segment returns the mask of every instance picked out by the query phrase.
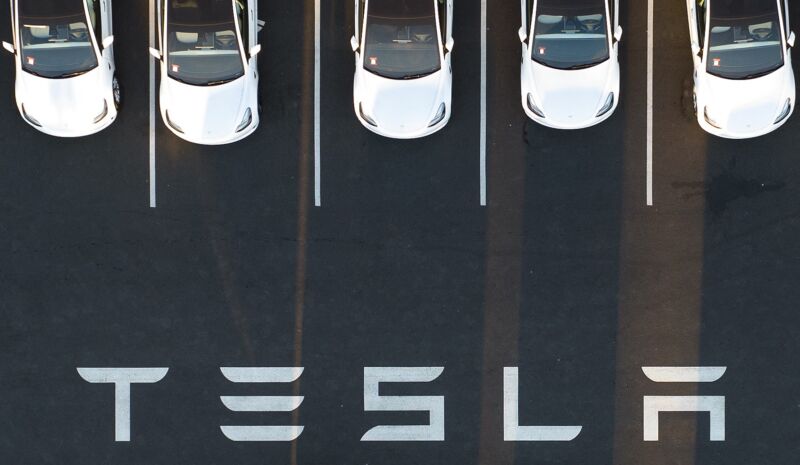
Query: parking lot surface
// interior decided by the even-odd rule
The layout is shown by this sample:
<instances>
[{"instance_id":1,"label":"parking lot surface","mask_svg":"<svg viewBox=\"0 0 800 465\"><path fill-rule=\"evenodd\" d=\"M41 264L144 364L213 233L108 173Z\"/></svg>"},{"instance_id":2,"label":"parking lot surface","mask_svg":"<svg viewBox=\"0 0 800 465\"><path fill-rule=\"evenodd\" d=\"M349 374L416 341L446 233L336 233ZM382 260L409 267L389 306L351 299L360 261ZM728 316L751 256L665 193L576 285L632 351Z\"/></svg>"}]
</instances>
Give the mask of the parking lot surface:
<instances>
[{"instance_id":1,"label":"parking lot surface","mask_svg":"<svg viewBox=\"0 0 800 465\"><path fill-rule=\"evenodd\" d=\"M320 91L315 97L315 0L260 1L262 121L255 135L230 146L202 147L176 139L155 114L155 150L150 152L149 3L117 1L114 5L117 66L125 97L119 120L107 130L86 139L57 139L37 133L18 116L13 97L13 66L9 54L0 61L0 312L0 420L0 462L27 464L475 464L486 465L591 463L622 465L790 464L800 457L799 287L800 265L800 116L770 135L747 141L720 140L701 132L691 110L691 60L684 1L655 1L651 77L647 71L647 2L622 3L621 102L615 114L601 125L571 133L544 128L527 119L519 103L519 3L459 1L455 4L453 116L445 129L422 140L394 141L367 132L352 114L353 0L324 0L320 6ZM444 442L362 442L362 435L375 425L426 424L427 413L364 412L364 367L445 367L433 383L383 386L381 394L445 396ZM725 395L726 441L710 442L708 414L671 414L661 419L661 441L643 442L643 395ZM81 380L76 367L169 367L163 381L131 389L131 442L114 442L114 389ZM503 367L519 366L521 424L584 426L572 442L511 442L503 440ZM642 366L726 366L726 374L717 382L701 385L659 384L646 379ZM222 395L301 395L304 401L296 413L233 413L219 401ZM303 425L303 434L293 442L233 442L220 433L220 424ZM304 367L300 380L286 385L232 384L219 371L223 367ZM486 170L481 170L481 20L486 12ZM647 79L653 80L652 206L647 206ZM7 11L0 9L0 38L11 37ZM793 3L790 20L800 25L800 3ZM482 171L487 205L481 205Z\"/></svg>"}]
</instances>

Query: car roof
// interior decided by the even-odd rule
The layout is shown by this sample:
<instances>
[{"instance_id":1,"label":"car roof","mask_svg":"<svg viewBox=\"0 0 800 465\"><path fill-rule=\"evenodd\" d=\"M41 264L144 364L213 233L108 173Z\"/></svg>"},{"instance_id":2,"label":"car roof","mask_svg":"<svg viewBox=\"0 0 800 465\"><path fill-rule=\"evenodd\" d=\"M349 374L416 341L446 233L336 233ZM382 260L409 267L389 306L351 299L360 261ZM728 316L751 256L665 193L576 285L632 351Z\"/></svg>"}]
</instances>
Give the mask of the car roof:
<instances>
[{"instance_id":1,"label":"car roof","mask_svg":"<svg viewBox=\"0 0 800 465\"><path fill-rule=\"evenodd\" d=\"M722 19L730 19L760 16L777 12L777 0L712 0L710 6L710 12L712 17Z\"/></svg>"},{"instance_id":2,"label":"car roof","mask_svg":"<svg viewBox=\"0 0 800 465\"><path fill-rule=\"evenodd\" d=\"M538 0L537 7L540 8L544 8L550 10L583 10L581 11L590 10L604 10L606 0Z\"/></svg>"},{"instance_id":3,"label":"car roof","mask_svg":"<svg viewBox=\"0 0 800 465\"><path fill-rule=\"evenodd\" d=\"M369 0L368 9L369 16L376 16L390 18L405 18L426 17L435 15L435 0Z\"/></svg>"},{"instance_id":4,"label":"car roof","mask_svg":"<svg viewBox=\"0 0 800 465\"><path fill-rule=\"evenodd\" d=\"M191 25L216 24L233 22L233 4L232 0L167 0L168 6L168 22Z\"/></svg>"},{"instance_id":5,"label":"car roof","mask_svg":"<svg viewBox=\"0 0 800 465\"><path fill-rule=\"evenodd\" d=\"M65 17L85 14L82 0L20 0L19 3L20 14L27 17L48 18Z\"/></svg>"}]
</instances>

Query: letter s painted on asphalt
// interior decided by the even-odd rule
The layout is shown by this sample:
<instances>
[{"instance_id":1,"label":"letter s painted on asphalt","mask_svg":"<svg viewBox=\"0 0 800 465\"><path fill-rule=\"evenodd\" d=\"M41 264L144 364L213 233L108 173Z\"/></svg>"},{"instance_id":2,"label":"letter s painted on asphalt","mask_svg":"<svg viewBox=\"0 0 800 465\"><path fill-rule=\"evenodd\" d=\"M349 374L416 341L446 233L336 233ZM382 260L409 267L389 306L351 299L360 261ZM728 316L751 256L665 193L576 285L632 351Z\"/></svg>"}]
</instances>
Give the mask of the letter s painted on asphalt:
<instances>
[{"instance_id":1,"label":"letter s painted on asphalt","mask_svg":"<svg viewBox=\"0 0 800 465\"><path fill-rule=\"evenodd\" d=\"M444 441L445 437L444 408L444 396L380 396L379 391L379 383L418 383L435 381L443 372L445 367L364 367L364 411L429 411L430 420L428 425L381 425L373 427L364 434L360 441Z\"/></svg>"}]
</instances>

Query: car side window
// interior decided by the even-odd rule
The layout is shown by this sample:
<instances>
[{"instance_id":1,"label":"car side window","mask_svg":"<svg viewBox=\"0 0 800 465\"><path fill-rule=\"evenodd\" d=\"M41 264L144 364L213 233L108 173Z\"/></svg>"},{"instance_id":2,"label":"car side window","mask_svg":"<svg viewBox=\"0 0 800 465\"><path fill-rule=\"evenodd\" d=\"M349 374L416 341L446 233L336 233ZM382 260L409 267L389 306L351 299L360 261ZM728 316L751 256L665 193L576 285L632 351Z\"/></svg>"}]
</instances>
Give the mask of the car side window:
<instances>
[{"instance_id":1,"label":"car side window","mask_svg":"<svg viewBox=\"0 0 800 465\"><path fill-rule=\"evenodd\" d=\"M245 55L249 57L249 43L250 45L249 36L249 15L246 0L236 0L235 2L236 10L242 42L245 51Z\"/></svg>"},{"instance_id":2,"label":"car side window","mask_svg":"<svg viewBox=\"0 0 800 465\"><path fill-rule=\"evenodd\" d=\"M365 31L363 31L364 26L365 8L365 0L359 0L358 21L358 28L359 34L363 35ZM358 38L360 39L360 35Z\"/></svg>"},{"instance_id":3,"label":"car side window","mask_svg":"<svg viewBox=\"0 0 800 465\"><path fill-rule=\"evenodd\" d=\"M615 18L615 6L616 0L608 0L609 12L609 20L612 25L612 31L616 24L614 24Z\"/></svg>"},{"instance_id":4,"label":"car side window","mask_svg":"<svg viewBox=\"0 0 800 465\"><path fill-rule=\"evenodd\" d=\"M531 24L533 17L533 10L534 0L526 0L526 10L527 14L526 19L526 24L528 25L528 29L530 29Z\"/></svg>"},{"instance_id":5,"label":"car side window","mask_svg":"<svg viewBox=\"0 0 800 465\"><path fill-rule=\"evenodd\" d=\"M102 47L102 35L101 12L100 0L85 0L92 29L96 39L98 46Z\"/></svg>"},{"instance_id":6,"label":"car side window","mask_svg":"<svg viewBox=\"0 0 800 465\"><path fill-rule=\"evenodd\" d=\"M447 26L447 11L446 4L445 0L438 0L437 4L440 23L441 37L443 46L446 42L447 32L446 28Z\"/></svg>"},{"instance_id":7,"label":"car side window","mask_svg":"<svg viewBox=\"0 0 800 465\"><path fill-rule=\"evenodd\" d=\"M696 0L696 10L698 29L699 45L701 49L704 47L705 34L706 24L706 0Z\"/></svg>"}]
</instances>

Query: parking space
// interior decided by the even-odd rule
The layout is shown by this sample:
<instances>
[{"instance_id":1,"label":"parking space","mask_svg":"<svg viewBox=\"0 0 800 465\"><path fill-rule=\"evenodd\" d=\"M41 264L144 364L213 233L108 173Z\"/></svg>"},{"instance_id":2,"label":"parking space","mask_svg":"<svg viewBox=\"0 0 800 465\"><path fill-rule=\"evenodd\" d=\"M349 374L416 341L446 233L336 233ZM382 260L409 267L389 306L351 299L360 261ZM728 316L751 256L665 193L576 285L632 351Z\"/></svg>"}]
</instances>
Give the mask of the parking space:
<instances>
[{"instance_id":1,"label":"parking space","mask_svg":"<svg viewBox=\"0 0 800 465\"><path fill-rule=\"evenodd\" d=\"M791 338L780 337L780 328L793 324L791 310L797 296L780 277L797 272L797 262L791 259L797 234L795 177L798 167L790 149L798 135L796 119L768 136L748 141L725 140L706 135L698 126L692 109L692 66L684 2L656 3L654 41L654 209L642 210L628 203L623 227L621 295L617 341L617 416L638 418L641 405L637 399L654 389L665 390L642 377L640 367L646 364L728 365L724 379L699 391L705 394L727 393L729 438L724 444L707 442L708 425L704 417L676 416L662 426L662 433L674 438L662 446L621 439L640 435L639 421L618 425L615 452L621 464L640 459L652 463L710 463L753 460L782 461L797 455L797 448L785 445L783 430L796 428L797 420L792 412L789 378L766 372L789 361L782 357L798 350ZM694 387L675 386L667 393L685 395L699 392ZM754 421L761 426L745 434L741 425ZM768 364L762 357L766 352L775 355ZM793 6L792 21L796 23L797 9ZM768 303L755 296L770 296ZM766 420L767 410L774 421Z\"/></svg>"},{"instance_id":2,"label":"parking space","mask_svg":"<svg viewBox=\"0 0 800 465\"><path fill-rule=\"evenodd\" d=\"M354 62L349 43L353 30L354 1L322 2L321 143L322 207L312 212L309 231L306 301L303 329L303 365L307 368L302 387L307 403L301 417L308 436L297 445L299 464L326 461L338 463L423 463L439 456L463 463L476 455L479 388L483 251L485 213L479 208L479 46L480 4L458 3L455 7L453 116L445 130L421 140L393 141L376 136L362 127L354 115L352 97ZM435 382L414 390L448 391L446 418L448 444L360 443L361 436L372 425L407 420L420 421L425 415L363 414L363 367L368 366L446 366L444 374Z\"/></svg>"},{"instance_id":3,"label":"parking space","mask_svg":"<svg viewBox=\"0 0 800 465\"><path fill-rule=\"evenodd\" d=\"M90 138L63 140L40 135L21 120L13 102L13 70L9 55L0 62L0 233L0 308L10 324L0 327L0 416L13 425L0 441L0 457L16 456L20 463L154 463L171 456L174 463L316 463L447 464L579 463L592 456L598 463L637 464L791 463L798 456L797 342L798 209L800 166L794 153L800 134L799 115L773 134L747 142L708 137L697 125L691 109L691 63L684 1L653 2L652 208L647 206L648 2L622 3L621 100L615 114L601 125L571 133L544 128L527 119L519 103L519 2L455 2L453 116L444 130L420 140L395 141L364 130L353 113L353 0L260 1L260 17L266 21L259 58L263 112L259 130L244 141L214 148L191 145L172 135L155 113L155 145L151 151L147 2L117 2L114 6L117 65L124 92L124 108L114 126ZM386 395L446 395L445 442L362 443L361 436L374 425L426 423L426 413L364 413L364 366L444 366L444 372L435 382L381 388ZM644 365L725 365L726 377L699 392L728 396L728 441L710 444L706 416L676 415L663 422L661 443L642 443L642 395L698 393L694 386L654 386L640 372ZM132 442L115 444L112 389L85 384L75 373L75 366L170 366L165 381L132 392ZM503 367L519 365L522 424L584 425L574 442L512 443L503 439ZM235 385L221 377L219 366L295 366L306 368L293 386ZM301 439L291 443L235 443L220 434L219 424L305 425ZM220 403L219 395L291 395L305 396L296 414L231 413ZM486 107L481 106L481 11L486 11ZM481 206L481 116L485 116L486 207ZM0 38L10 37L9 20L2 13ZM792 24L800 24L800 4L792 6ZM320 21L319 49L315 49L315 18Z\"/></svg>"}]
</instances>

